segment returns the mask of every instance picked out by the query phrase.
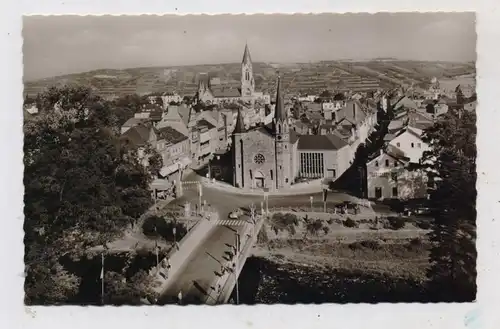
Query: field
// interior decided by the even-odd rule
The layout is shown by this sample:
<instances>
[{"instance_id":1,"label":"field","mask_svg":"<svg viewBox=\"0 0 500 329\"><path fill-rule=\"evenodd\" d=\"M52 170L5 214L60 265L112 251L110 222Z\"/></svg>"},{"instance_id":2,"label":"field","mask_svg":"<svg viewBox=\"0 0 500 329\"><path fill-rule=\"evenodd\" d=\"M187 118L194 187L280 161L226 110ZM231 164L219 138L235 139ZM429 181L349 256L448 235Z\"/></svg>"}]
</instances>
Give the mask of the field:
<instances>
[{"instance_id":1,"label":"field","mask_svg":"<svg viewBox=\"0 0 500 329\"><path fill-rule=\"evenodd\" d=\"M259 243L254 252L255 256L264 258L277 264L295 264L323 268L332 268L348 271L362 271L369 274L386 275L400 279L425 280L425 274L429 264L428 256L430 245L426 236L430 227L428 219L416 220L407 220L403 223L391 223L385 219L369 218L365 215L341 215L323 214L307 215L294 213L289 215L272 217L264 227L259 238ZM295 214L298 220L293 219Z\"/></svg>"},{"instance_id":2,"label":"field","mask_svg":"<svg viewBox=\"0 0 500 329\"><path fill-rule=\"evenodd\" d=\"M254 63L253 68L257 90L273 94L275 86L276 72L279 71L283 79L284 90L288 93L318 93L325 89L363 91L394 87L403 84L424 84L429 82L432 77L445 78L451 79L455 77L475 73L474 65L469 63L422 62L410 61L385 60L359 62L347 61L333 61L313 63L302 63L285 65L262 63ZM193 95L196 91L199 73L208 73L210 78L217 77L226 84L237 85L241 75L239 63L226 64L167 67L153 67L135 68L119 70L105 69L25 82L25 94L33 96L52 85L77 84L90 86L103 96L110 97L133 93L144 94L155 92L177 92L182 95Z\"/></svg>"}]
</instances>

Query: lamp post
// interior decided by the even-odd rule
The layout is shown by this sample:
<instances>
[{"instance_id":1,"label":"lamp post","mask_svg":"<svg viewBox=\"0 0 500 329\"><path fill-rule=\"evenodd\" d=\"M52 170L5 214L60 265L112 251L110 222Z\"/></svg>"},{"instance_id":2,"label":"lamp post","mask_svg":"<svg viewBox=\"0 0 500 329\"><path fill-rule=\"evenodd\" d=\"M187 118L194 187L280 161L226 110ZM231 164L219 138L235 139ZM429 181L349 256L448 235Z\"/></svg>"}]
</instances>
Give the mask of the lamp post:
<instances>
[{"instance_id":1,"label":"lamp post","mask_svg":"<svg viewBox=\"0 0 500 329\"><path fill-rule=\"evenodd\" d=\"M311 208L311 212L313 212L313 196L310 196L310 202Z\"/></svg>"},{"instance_id":2,"label":"lamp post","mask_svg":"<svg viewBox=\"0 0 500 329\"><path fill-rule=\"evenodd\" d=\"M238 306L239 302L239 292L238 273L238 261L240 249L240 242L239 235L240 234L236 233L235 234L236 251L235 254L234 273L236 282L235 281L236 287L236 303Z\"/></svg>"},{"instance_id":3,"label":"lamp post","mask_svg":"<svg viewBox=\"0 0 500 329\"><path fill-rule=\"evenodd\" d=\"M201 183L198 183L199 197L199 204L200 213L201 215L202 200L203 191L202 193L202 187Z\"/></svg>"}]
</instances>

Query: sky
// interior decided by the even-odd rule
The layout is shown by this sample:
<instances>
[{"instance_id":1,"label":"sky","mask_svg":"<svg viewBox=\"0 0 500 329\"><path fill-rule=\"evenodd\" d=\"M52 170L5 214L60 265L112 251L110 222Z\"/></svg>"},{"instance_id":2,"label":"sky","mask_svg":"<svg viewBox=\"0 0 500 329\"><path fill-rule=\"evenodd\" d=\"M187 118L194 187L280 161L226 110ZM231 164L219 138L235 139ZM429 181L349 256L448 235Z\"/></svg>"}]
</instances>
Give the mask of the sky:
<instances>
[{"instance_id":1,"label":"sky","mask_svg":"<svg viewBox=\"0 0 500 329\"><path fill-rule=\"evenodd\" d=\"M253 62L274 62L283 63L346 59L369 59L383 57L419 60L476 61L475 45L476 38L474 13L402 13L396 14L382 13L377 14L263 15L253 15L123 16L26 16L23 20L23 49L24 79L28 81L48 77L106 68L117 69L138 67L228 63L240 62L247 41Z\"/></svg>"}]
</instances>

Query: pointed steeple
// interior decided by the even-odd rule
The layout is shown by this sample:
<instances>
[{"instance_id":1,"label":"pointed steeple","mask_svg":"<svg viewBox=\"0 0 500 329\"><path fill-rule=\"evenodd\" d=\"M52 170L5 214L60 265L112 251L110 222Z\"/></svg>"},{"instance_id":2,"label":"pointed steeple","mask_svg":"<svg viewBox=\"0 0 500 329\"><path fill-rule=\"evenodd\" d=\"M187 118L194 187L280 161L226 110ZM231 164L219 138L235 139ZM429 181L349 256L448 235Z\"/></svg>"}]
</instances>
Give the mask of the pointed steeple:
<instances>
[{"instance_id":1,"label":"pointed steeple","mask_svg":"<svg viewBox=\"0 0 500 329\"><path fill-rule=\"evenodd\" d=\"M243 64L251 63L251 59L249 50L248 45L247 43L245 46L245 48L242 61Z\"/></svg>"},{"instance_id":2,"label":"pointed steeple","mask_svg":"<svg viewBox=\"0 0 500 329\"><path fill-rule=\"evenodd\" d=\"M274 117L276 121L283 121L287 119L283 104L283 98L281 92L281 86L280 77L278 74L277 84L276 95L275 110Z\"/></svg>"},{"instance_id":3,"label":"pointed steeple","mask_svg":"<svg viewBox=\"0 0 500 329\"><path fill-rule=\"evenodd\" d=\"M245 128L242 115L241 113L241 109L238 109L238 111L235 128L233 132L234 133L243 133L245 130Z\"/></svg>"}]
</instances>

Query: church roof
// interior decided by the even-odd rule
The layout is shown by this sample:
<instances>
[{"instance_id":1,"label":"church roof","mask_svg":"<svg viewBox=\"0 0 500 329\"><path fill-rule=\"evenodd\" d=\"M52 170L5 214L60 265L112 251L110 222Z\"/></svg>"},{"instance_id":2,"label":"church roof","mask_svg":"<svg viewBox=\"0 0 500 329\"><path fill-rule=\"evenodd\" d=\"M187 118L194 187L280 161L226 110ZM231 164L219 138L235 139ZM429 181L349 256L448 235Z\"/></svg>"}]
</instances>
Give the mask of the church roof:
<instances>
[{"instance_id":1,"label":"church roof","mask_svg":"<svg viewBox=\"0 0 500 329\"><path fill-rule=\"evenodd\" d=\"M245 48L242 61L243 64L251 63L251 58L248 46L248 43L247 45L246 43Z\"/></svg>"},{"instance_id":2,"label":"church roof","mask_svg":"<svg viewBox=\"0 0 500 329\"><path fill-rule=\"evenodd\" d=\"M281 81L280 76L278 76L277 85L276 97L275 110L275 117L276 121L280 120L283 121L287 119L286 113L284 109L283 102L283 98L281 92Z\"/></svg>"},{"instance_id":3,"label":"church roof","mask_svg":"<svg viewBox=\"0 0 500 329\"><path fill-rule=\"evenodd\" d=\"M237 117L236 122L235 128L233 132L236 133L241 133L245 131L245 128L242 115L240 109L238 109Z\"/></svg>"},{"instance_id":4,"label":"church roof","mask_svg":"<svg viewBox=\"0 0 500 329\"><path fill-rule=\"evenodd\" d=\"M301 135L299 139L298 149L303 150L336 150L340 149L348 144L343 140L339 137L335 135Z\"/></svg>"},{"instance_id":5,"label":"church roof","mask_svg":"<svg viewBox=\"0 0 500 329\"><path fill-rule=\"evenodd\" d=\"M236 88L218 87L212 87L210 90L215 98L222 98L239 97L241 96L241 92Z\"/></svg>"}]
</instances>

